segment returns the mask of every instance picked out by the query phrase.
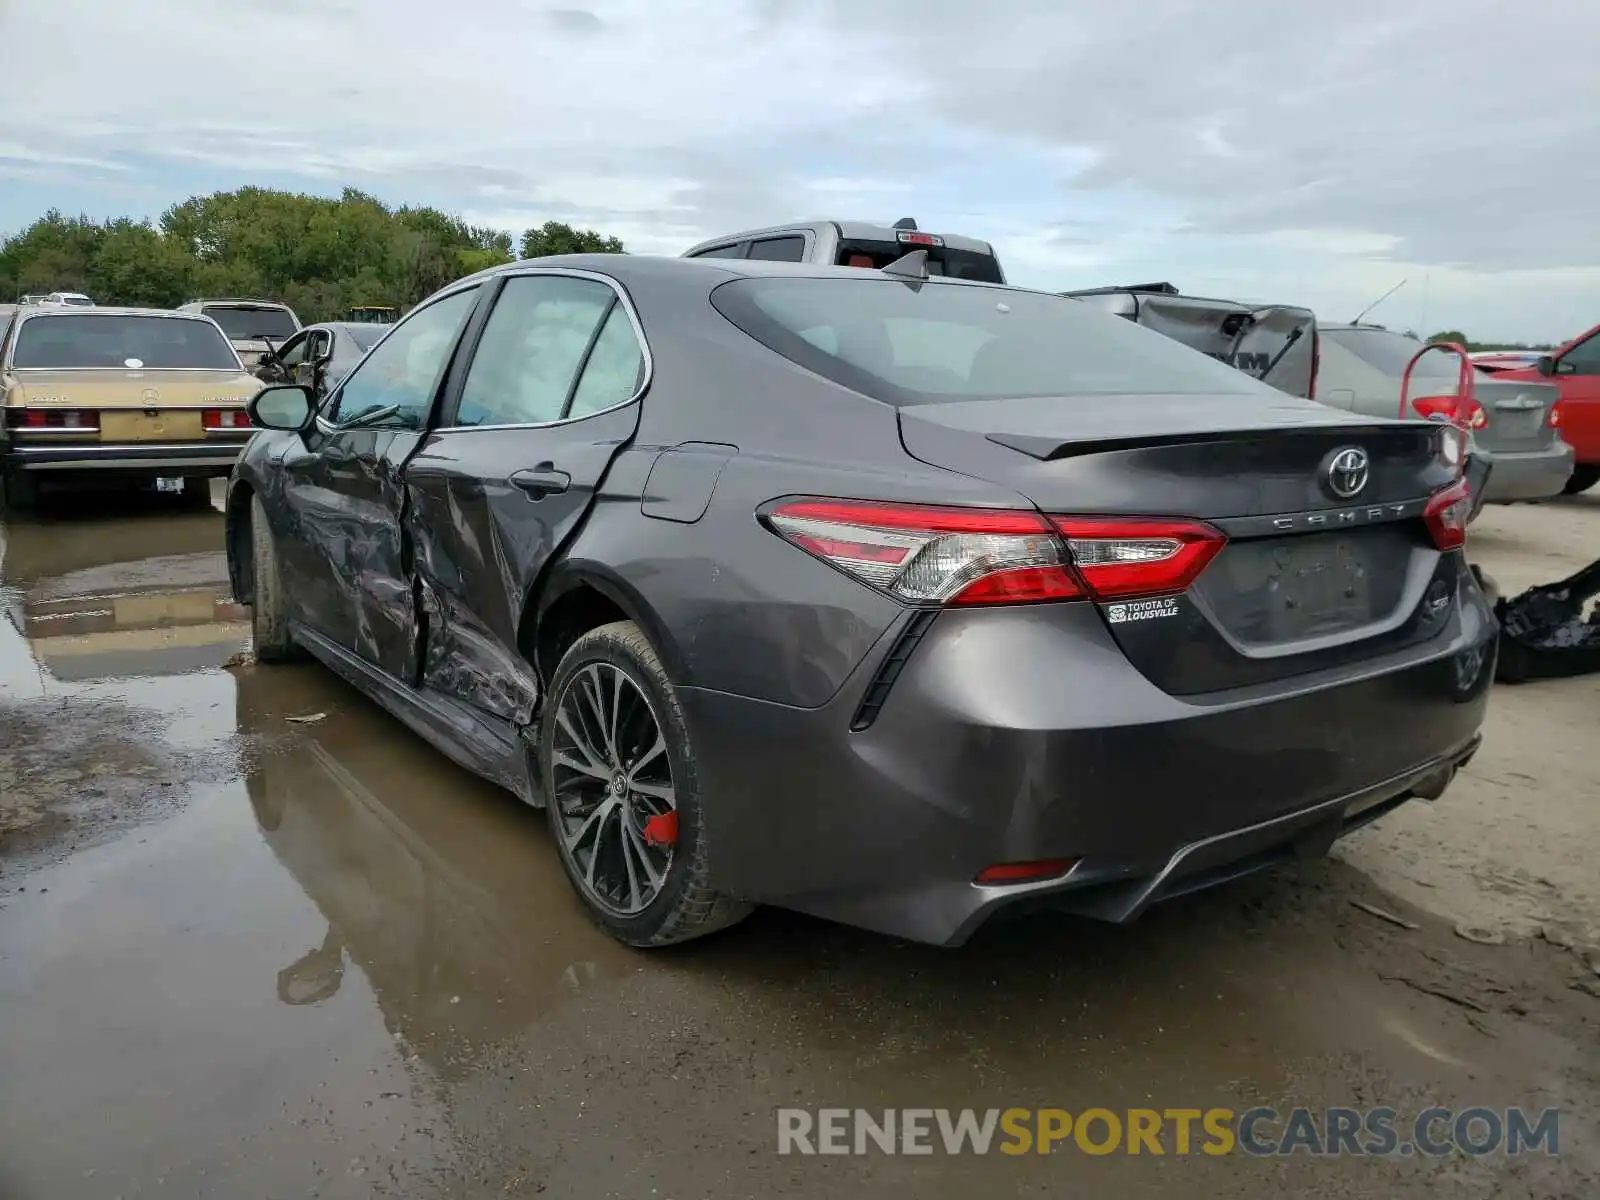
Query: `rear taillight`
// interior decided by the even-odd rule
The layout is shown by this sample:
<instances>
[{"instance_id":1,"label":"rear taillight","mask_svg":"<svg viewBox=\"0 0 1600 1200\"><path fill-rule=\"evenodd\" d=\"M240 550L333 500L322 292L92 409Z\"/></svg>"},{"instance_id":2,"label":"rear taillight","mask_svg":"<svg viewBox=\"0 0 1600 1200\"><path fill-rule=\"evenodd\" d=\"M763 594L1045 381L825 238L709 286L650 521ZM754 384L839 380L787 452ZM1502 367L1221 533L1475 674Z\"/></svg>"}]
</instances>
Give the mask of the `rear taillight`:
<instances>
[{"instance_id":1,"label":"rear taillight","mask_svg":"<svg viewBox=\"0 0 1600 1200\"><path fill-rule=\"evenodd\" d=\"M44 409L12 409L7 412L7 425L13 429L95 431L99 426L98 413L92 410Z\"/></svg>"},{"instance_id":2,"label":"rear taillight","mask_svg":"<svg viewBox=\"0 0 1600 1200\"><path fill-rule=\"evenodd\" d=\"M1486 428L1489 422L1486 411L1476 401L1470 400L1458 405L1458 397L1450 395L1419 397L1411 404L1415 411L1426 419L1447 421L1464 429L1479 430Z\"/></svg>"},{"instance_id":3,"label":"rear taillight","mask_svg":"<svg viewBox=\"0 0 1600 1200\"><path fill-rule=\"evenodd\" d=\"M1457 549L1465 545L1471 509L1471 499L1467 479L1461 478L1429 499L1424 511L1424 520L1438 549L1445 551Z\"/></svg>"},{"instance_id":4,"label":"rear taillight","mask_svg":"<svg viewBox=\"0 0 1600 1200\"><path fill-rule=\"evenodd\" d=\"M1093 596L1100 599L1120 599L1184 591L1225 545L1225 537L1211 526L1196 521L1134 518L1052 517L1051 522L1067 539L1072 561Z\"/></svg>"},{"instance_id":5,"label":"rear taillight","mask_svg":"<svg viewBox=\"0 0 1600 1200\"><path fill-rule=\"evenodd\" d=\"M1562 423L1561 408L1561 404L1558 402L1551 407L1547 417L1547 425L1553 429L1559 429Z\"/></svg>"},{"instance_id":6,"label":"rear taillight","mask_svg":"<svg viewBox=\"0 0 1600 1200\"><path fill-rule=\"evenodd\" d=\"M202 411L202 426L207 431L222 431L251 428L251 421L249 415L244 409L208 409Z\"/></svg>"},{"instance_id":7,"label":"rear taillight","mask_svg":"<svg viewBox=\"0 0 1600 1200\"><path fill-rule=\"evenodd\" d=\"M1199 522L1148 518L1044 517L1034 512L930 507L859 501L808 499L782 503L767 515L772 528L786 539L858 579L907 602L976 605L1160 595L1185 589L1225 543L1223 534Z\"/></svg>"}]
</instances>

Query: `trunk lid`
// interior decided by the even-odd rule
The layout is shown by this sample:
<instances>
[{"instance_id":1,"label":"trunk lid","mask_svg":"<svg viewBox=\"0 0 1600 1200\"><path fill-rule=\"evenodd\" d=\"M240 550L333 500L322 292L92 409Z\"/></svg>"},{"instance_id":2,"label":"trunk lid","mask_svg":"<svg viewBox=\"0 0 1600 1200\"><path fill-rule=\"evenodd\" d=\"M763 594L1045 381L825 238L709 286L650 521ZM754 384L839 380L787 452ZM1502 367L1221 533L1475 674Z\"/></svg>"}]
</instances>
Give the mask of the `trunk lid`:
<instances>
[{"instance_id":1,"label":"trunk lid","mask_svg":"<svg viewBox=\"0 0 1600 1200\"><path fill-rule=\"evenodd\" d=\"M1435 549L1421 517L1428 498L1454 481L1456 473L1438 455L1442 430L1425 422L1371 419L1286 397L1278 404L1259 395L1047 397L920 405L900 409L902 440L909 454L926 463L1001 483L1051 514L1175 517L1205 519L1228 536L1228 543L1185 594L1100 607L1115 638L1133 663L1157 684L1179 695L1259 683L1387 652L1438 633L1453 607L1452 560ZM1367 480L1347 497L1339 495L1329 474L1335 457L1352 448L1367 455Z\"/></svg>"},{"instance_id":2,"label":"trunk lid","mask_svg":"<svg viewBox=\"0 0 1600 1200\"><path fill-rule=\"evenodd\" d=\"M174 370L105 368L72 370L25 369L14 372L13 402L31 408L103 409L151 409L244 405L261 386L261 381L239 370Z\"/></svg>"},{"instance_id":3,"label":"trunk lid","mask_svg":"<svg viewBox=\"0 0 1600 1200\"><path fill-rule=\"evenodd\" d=\"M1492 453L1532 452L1551 446L1556 437L1556 430L1549 425L1549 414L1559 399L1559 389L1553 384L1499 379L1476 370L1471 390L1474 401L1485 411L1487 426L1473 430L1474 441ZM1432 395L1455 396L1458 391L1457 379L1453 376L1447 380L1434 378L1412 379L1411 401Z\"/></svg>"}]
</instances>

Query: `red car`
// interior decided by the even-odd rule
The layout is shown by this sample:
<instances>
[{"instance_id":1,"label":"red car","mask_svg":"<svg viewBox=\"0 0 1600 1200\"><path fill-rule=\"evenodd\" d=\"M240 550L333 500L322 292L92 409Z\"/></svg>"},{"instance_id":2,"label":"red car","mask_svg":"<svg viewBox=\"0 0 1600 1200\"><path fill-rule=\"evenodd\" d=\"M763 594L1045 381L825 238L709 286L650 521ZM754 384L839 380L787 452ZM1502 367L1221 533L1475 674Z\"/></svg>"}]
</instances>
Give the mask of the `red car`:
<instances>
[{"instance_id":1,"label":"red car","mask_svg":"<svg viewBox=\"0 0 1600 1200\"><path fill-rule=\"evenodd\" d=\"M1558 408L1561 437L1575 449L1575 465L1564 491L1568 494L1583 492L1600 481L1600 326L1596 326L1551 354L1517 368L1493 370L1497 380L1535 380L1547 378L1558 386L1560 397Z\"/></svg>"}]
</instances>

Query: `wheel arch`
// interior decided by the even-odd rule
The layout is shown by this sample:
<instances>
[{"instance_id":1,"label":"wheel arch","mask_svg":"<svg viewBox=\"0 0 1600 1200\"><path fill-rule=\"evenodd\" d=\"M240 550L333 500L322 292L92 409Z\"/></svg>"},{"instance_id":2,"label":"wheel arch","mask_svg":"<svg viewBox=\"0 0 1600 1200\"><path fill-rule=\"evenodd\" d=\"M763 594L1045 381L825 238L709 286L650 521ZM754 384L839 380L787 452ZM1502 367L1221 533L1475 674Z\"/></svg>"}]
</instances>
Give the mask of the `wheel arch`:
<instances>
[{"instance_id":1,"label":"wheel arch","mask_svg":"<svg viewBox=\"0 0 1600 1200\"><path fill-rule=\"evenodd\" d=\"M252 501L257 492L248 481L240 480L229 486L224 509L224 542L229 580L235 600L243 605L252 603L254 596L252 537Z\"/></svg>"},{"instance_id":2,"label":"wheel arch","mask_svg":"<svg viewBox=\"0 0 1600 1200\"><path fill-rule=\"evenodd\" d=\"M518 644L526 660L532 664L543 686L548 686L566 649L584 633L617 620L631 620L639 626L655 649L670 680L678 684L685 676L684 655L655 609L639 590L612 568L593 560L566 558L553 564L524 601L518 632Z\"/></svg>"}]
</instances>

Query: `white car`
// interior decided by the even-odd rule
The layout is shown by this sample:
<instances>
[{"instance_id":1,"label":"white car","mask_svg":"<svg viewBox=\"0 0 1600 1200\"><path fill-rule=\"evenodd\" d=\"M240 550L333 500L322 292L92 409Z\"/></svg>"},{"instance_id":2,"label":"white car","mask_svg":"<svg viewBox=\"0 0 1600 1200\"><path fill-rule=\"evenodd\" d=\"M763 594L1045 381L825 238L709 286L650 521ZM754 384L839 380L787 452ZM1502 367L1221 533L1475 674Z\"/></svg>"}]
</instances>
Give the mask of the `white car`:
<instances>
[{"instance_id":1,"label":"white car","mask_svg":"<svg viewBox=\"0 0 1600 1200\"><path fill-rule=\"evenodd\" d=\"M93 307L96 302L84 293L59 291L47 294L44 298L43 303L48 304L81 307Z\"/></svg>"}]
</instances>

